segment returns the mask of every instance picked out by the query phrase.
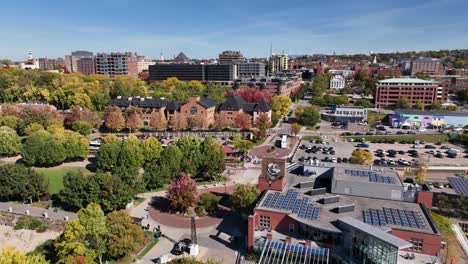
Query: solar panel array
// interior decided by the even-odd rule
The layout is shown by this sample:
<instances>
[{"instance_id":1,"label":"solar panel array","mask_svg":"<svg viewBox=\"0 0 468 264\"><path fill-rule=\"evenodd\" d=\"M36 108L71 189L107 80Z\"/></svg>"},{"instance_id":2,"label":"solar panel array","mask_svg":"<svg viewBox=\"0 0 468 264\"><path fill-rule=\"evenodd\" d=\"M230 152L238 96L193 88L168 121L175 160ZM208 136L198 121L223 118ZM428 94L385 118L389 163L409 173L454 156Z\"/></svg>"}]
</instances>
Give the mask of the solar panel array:
<instances>
[{"instance_id":1,"label":"solar panel array","mask_svg":"<svg viewBox=\"0 0 468 264\"><path fill-rule=\"evenodd\" d=\"M299 253L307 253L313 255L326 256L327 254L327 249L316 248L306 247L303 245L293 245L278 241L266 241L266 246L270 248L284 250L286 250Z\"/></svg>"},{"instance_id":2,"label":"solar panel array","mask_svg":"<svg viewBox=\"0 0 468 264\"><path fill-rule=\"evenodd\" d=\"M466 196L468 196L468 179L457 177L448 177L449 182L452 187L458 194L462 194Z\"/></svg>"},{"instance_id":3,"label":"solar panel array","mask_svg":"<svg viewBox=\"0 0 468 264\"><path fill-rule=\"evenodd\" d=\"M412 210L406 210L391 208L385 208L380 209L369 209L363 211L364 217L364 222L371 225L387 226L388 225L399 225L407 227L424 229L426 226L419 212Z\"/></svg>"},{"instance_id":4,"label":"solar panel array","mask_svg":"<svg viewBox=\"0 0 468 264\"><path fill-rule=\"evenodd\" d=\"M357 170L347 169L346 168L345 173L356 177L368 177L370 182L384 183L391 184L395 184L396 182L395 177L389 176L384 176L377 173L373 171L367 171Z\"/></svg>"},{"instance_id":5,"label":"solar panel array","mask_svg":"<svg viewBox=\"0 0 468 264\"><path fill-rule=\"evenodd\" d=\"M288 210L297 215L301 218L307 219L318 220L320 216L320 208L314 206L312 202L309 202L309 197L298 198L299 194L297 191L290 189L284 194L278 192L272 193L268 193L262 204L262 207L275 209Z\"/></svg>"}]
</instances>

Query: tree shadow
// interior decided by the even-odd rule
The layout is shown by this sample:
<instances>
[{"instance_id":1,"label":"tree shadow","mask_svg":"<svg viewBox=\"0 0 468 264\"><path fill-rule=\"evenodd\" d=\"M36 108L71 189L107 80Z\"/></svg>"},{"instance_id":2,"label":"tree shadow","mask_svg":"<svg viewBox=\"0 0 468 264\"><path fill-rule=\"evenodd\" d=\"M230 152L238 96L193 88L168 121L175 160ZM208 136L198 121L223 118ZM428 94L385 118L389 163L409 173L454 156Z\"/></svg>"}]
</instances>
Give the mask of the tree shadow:
<instances>
[{"instance_id":1,"label":"tree shadow","mask_svg":"<svg viewBox=\"0 0 468 264\"><path fill-rule=\"evenodd\" d=\"M241 216L238 214L233 212L229 212L224 215L223 219L216 228L217 232L216 235L211 235L208 237L220 243L233 250L238 250L240 247L243 238L243 234L245 230L247 230L246 222L242 220ZM232 238L227 241L219 237L222 232Z\"/></svg>"}]
</instances>

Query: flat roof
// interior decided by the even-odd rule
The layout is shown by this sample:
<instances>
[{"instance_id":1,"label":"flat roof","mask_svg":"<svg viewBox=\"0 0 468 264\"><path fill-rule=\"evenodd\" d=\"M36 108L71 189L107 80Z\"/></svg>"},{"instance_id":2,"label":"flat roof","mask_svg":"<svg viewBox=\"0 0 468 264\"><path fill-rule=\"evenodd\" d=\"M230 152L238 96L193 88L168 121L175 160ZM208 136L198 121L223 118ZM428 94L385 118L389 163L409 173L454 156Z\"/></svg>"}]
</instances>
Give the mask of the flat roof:
<instances>
[{"instance_id":1,"label":"flat roof","mask_svg":"<svg viewBox=\"0 0 468 264\"><path fill-rule=\"evenodd\" d=\"M415 84L428 83L433 84L433 81L431 80L425 80L417 78L389 78L391 79L386 79L378 81L380 83L390 83L394 84L403 83L410 83Z\"/></svg>"},{"instance_id":2,"label":"flat roof","mask_svg":"<svg viewBox=\"0 0 468 264\"><path fill-rule=\"evenodd\" d=\"M406 241L383 231L370 225L364 223L351 217L343 217L338 219L338 221L353 227L362 231L366 233L371 236L375 237L400 249L410 248L413 245L407 241Z\"/></svg>"},{"instance_id":3,"label":"flat roof","mask_svg":"<svg viewBox=\"0 0 468 264\"><path fill-rule=\"evenodd\" d=\"M350 166L346 166L334 167L333 178L334 180L343 181L349 181L365 183L380 184L385 184L389 186L403 186L401 181L397 172L388 168L384 167L364 166L359 166L354 165ZM394 180L382 182L381 180L373 181L374 177L389 179L389 178Z\"/></svg>"},{"instance_id":4,"label":"flat roof","mask_svg":"<svg viewBox=\"0 0 468 264\"><path fill-rule=\"evenodd\" d=\"M441 116L459 116L468 117L468 112L447 111L435 110L427 110L407 109L396 109L394 114L405 114L414 115Z\"/></svg>"}]
</instances>

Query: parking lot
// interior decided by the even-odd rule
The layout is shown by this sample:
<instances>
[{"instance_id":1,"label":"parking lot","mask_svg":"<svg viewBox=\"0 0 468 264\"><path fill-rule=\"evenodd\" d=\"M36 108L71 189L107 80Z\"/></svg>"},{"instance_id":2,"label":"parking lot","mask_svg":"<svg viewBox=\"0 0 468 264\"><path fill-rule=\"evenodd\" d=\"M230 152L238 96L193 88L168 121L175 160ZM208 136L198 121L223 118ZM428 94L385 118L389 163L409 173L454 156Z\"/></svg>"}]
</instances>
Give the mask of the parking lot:
<instances>
[{"instance_id":1,"label":"parking lot","mask_svg":"<svg viewBox=\"0 0 468 264\"><path fill-rule=\"evenodd\" d=\"M369 146L364 148L372 152L375 160L379 160L375 165L406 166L417 166L422 162L430 166L461 166L468 163L467 154L460 147L447 143L441 145L421 143L415 148L415 144L387 143L365 143ZM350 158L353 151L360 142L332 142L316 143L306 140L302 140L296 153L293 158L293 162L297 162L307 158L312 159L315 157L322 161L339 162ZM454 152L458 152L457 156L448 157L446 152L450 149Z\"/></svg>"}]
</instances>

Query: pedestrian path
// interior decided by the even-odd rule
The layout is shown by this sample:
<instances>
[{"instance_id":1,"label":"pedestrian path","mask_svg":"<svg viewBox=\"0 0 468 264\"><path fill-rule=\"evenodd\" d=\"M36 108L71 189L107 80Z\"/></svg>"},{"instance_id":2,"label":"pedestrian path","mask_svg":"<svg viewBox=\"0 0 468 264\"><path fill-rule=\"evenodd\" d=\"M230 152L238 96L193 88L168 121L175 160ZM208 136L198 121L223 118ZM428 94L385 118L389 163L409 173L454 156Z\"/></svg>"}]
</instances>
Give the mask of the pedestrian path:
<instances>
[{"instance_id":1,"label":"pedestrian path","mask_svg":"<svg viewBox=\"0 0 468 264\"><path fill-rule=\"evenodd\" d=\"M56 220L65 220L67 219L72 220L77 219L77 214L72 212L68 212L58 209L55 212L53 208L48 209L35 207L29 204L25 204L11 203L8 202L4 203L0 203L0 212L8 212L17 214L28 215L36 217L45 217Z\"/></svg>"}]
</instances>

